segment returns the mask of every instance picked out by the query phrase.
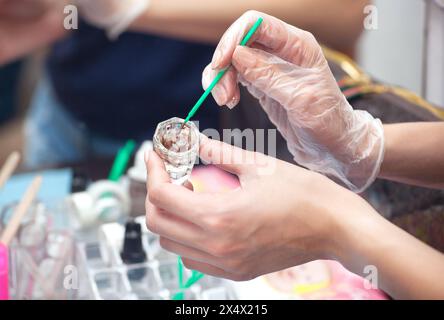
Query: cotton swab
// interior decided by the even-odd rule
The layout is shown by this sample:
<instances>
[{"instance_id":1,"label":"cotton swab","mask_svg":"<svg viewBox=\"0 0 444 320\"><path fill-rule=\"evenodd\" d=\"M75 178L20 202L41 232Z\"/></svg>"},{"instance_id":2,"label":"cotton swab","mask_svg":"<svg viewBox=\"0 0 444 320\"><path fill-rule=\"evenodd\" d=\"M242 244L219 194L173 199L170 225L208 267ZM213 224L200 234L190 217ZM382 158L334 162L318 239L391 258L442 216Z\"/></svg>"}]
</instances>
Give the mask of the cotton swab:
<instances>
[{"instance_id":1,"label":"cotton swab","mask_svg":"<svg viewBox=\"0 0 444 320\"><path fill-rule=\"evenodd\" d=\"M6 228L3 232L0 238L0 300L5 300L9 299L9 280L8 269L9 265L8 258L8 247L18 230L22 220L24 217L35 198L41 185L42 180L42 176L36 176L24 194L20 202L16 208Z\"/></svg>"},{"instance_id":2,"label":"cotton swab","mask_svg":"<svg viewBox=\"0 0 444 320\"><path fill-rule=\"evenodd\" d=\"M20 153L16 151L9 155L0 172L0 189L4 186L18 165L20 160Z\"/></svg>"},{"instance_id":3,"label":"cotton swab","mask_svg":"<svg viewBox=\"0 0 444 320\"><path fill-rule=\"evenodd\" d=\"M22 220L35 198L38 192L41 185L42 179L41 175L34 178L34 179L24 194L24 195L19 204L16 208L7 226L2 234L0 239L0 243L8 246L15 235L19 227Z\"/></svg>"}]
</instances>

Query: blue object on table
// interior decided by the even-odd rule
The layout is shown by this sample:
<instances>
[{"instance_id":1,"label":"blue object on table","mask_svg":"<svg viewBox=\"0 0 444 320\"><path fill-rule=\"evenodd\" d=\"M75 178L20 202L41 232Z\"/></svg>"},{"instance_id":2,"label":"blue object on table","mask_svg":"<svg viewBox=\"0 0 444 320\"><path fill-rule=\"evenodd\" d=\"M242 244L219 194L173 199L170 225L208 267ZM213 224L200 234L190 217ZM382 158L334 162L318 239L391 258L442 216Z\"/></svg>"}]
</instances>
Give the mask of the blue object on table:
<instances>
[{"instance_id":1,"label":"blue object on table","mask_svg":"<svg viewBox=\"0 0 444 320\"><path fill-rule=\"evenodd\" d=\"M71 169L57 169L55 170L49 170L41 172L37 172L18 174L13 176L0 191L0 208L19 200L20 200L27 187L28 187L34 177L38 174L42 175L43 181L39 192L37 196L38 200L50 206L55 202L64 198L70 194L73 173Z\"/></svg>"}]
</instances>

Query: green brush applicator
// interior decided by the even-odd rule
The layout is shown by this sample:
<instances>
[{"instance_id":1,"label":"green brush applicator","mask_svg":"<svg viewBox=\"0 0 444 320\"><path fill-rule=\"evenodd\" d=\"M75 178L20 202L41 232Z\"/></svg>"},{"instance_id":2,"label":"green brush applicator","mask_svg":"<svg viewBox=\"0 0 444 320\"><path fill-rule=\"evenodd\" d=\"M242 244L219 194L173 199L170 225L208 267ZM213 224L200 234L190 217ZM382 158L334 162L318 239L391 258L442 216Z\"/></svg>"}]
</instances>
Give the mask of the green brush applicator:
<instances>
[{"instance_id":1,"label":"green brush applicator","mask_svg":"<svg viewBox=\"0 0 444 320\"><path fill-rule=\"evenodd\" d=\"M182 125L182 128L194 115L220 80L231 66L231 65L226 68L220 71L209 86L191 109ZM256 31L260 25L263 21L263 17L259 17L258 19L248 32L243 39L240 44L242 46L246 46L251 37Z\"/></svg>"}]
</instances>

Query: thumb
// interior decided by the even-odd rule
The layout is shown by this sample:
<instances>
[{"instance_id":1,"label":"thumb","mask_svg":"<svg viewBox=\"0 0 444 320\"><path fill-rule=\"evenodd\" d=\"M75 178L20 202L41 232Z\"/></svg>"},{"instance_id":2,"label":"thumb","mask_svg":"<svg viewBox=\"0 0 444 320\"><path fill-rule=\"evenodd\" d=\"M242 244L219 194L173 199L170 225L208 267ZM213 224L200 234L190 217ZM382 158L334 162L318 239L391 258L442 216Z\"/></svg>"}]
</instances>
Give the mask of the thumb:
<instances>
[{"instance_id":1,"label":"thumb","mask_svg":"<svg viewBox=\"0 0 444 320\"><path fill-rule=\"evenodd\" d=\"M200 157L205 163L214 165L222 169L238 176L249 174L256 171L257 166L263 164L265 156L262 154L245 150L217 140L210 139L201 133L199 151Z\"/></svg>"},{"instance_id":2,"label":"thumb","mask_svg":"<svg viewBox=\"0 0 444 320\"><path fill-rule=\"evenodd\" d=\"M149 189L155 185L158 185L164 183L170 183L171 181L169 175L166 170L164 163L160 157L154 151L150 151L145 154L145 161L147 172L148 179L147 180L147 188Z\"/></svg>"}]
</instances>

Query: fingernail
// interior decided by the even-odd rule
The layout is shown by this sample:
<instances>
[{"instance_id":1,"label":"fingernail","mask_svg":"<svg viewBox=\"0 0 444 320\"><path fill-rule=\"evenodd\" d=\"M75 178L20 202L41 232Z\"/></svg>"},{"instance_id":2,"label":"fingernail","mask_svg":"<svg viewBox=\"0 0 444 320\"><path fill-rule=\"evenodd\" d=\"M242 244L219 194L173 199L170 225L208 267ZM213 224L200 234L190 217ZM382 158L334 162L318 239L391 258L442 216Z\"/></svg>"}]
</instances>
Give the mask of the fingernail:
<instances>
[{"instance_id":1,"label":"fingernail","mask_svg":"<svg viewBox=\"0 0 444 320\"><path fill-rule=\"evenodd\" d=\"M212 92L217 104L220 106L222 106L226 103L227 99L227 94L221 85L217 85L217 86L213 88Z\"/></svg>"},{"instance_id":2,"label":"fingernail","mask_svg":"<svg viewBox=\"0 0 444 320\"><path fill-rule=\"evenodd\" d=\"M209 139L205 134L201 133L199 133L200 141L205 141Z\"/></svg>"},{"instance_id":3,"label":"fingernail","mask_svg":"<svg viewBox=\"0 0 444 320\"><path fill-rule=\"evenodd\" d=\"M233 57L233 64L236 66L244 67L249 68L254 67L256 64L256 56L252 53L251 49L240 46L238 46L235 51Z\"/></svg>"},{"instance_id":4,"label":"fingernail","mask_svg":"<svg viewBox=\"0 0 444 320\"><path fill-rule=\"evenodd\" d=\"M220 60L222 55L220 50L218 49L214 52L212 60L211 67L214 71L214 69L219 69L220 67Z\"/></svg>"},{"instance_id":5,"label":"fingernail","mask_svg":"<svg viewBox=\"0 0 444 320\"><path fill-rule=\"evenodd\" d=\"M204 134L203 133L199 133L199 144L201 145L205 145L207 142L209 138Z\"/></svg>"},{"instance_id":6,"label":"fingernail","mask_svg":"<svg viewBox=\"0 0 444 320\"><path fill-rule=\"evenodd\" d=\"M233 109L237 104L238 102L236 98L234 96L231 101L229 101L226 105L229 109Z\"/></svg>"},{"instance_id":7,"label":"fingernail","mask_svg":"<svg viewBox=\"0 0 444 320\"><path fill-rule=\"evenodd\" d=\"M149 161L149 159L151 150L146 150L144 154L144 158L146 165Z\"/></svg>"}]
</instances>

